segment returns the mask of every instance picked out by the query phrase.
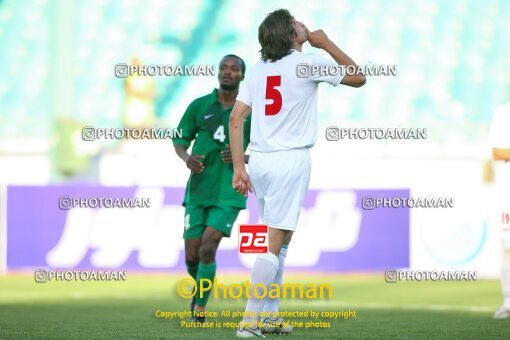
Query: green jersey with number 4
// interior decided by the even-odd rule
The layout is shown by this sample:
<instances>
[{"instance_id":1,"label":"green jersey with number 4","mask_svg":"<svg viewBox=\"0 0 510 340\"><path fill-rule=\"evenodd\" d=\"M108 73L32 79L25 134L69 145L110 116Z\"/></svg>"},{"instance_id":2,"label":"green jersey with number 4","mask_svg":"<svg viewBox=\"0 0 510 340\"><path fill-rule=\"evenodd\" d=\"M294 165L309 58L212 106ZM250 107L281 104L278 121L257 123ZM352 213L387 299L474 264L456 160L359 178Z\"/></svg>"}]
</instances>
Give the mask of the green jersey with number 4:
<instances>
[{"instance_id":1,"label":"green jersey with number 4","mask_svg":"<svg viewBox=\"0 0 510 340\"><path fill-rule=\"evenodd\" d=\"M230 114L233 107L225 109L217 98L217 88L210 94L196 99L189 105L180 122L178 127L182 132L182 138L173 139L174 144L182 144L188 148L195 139L191 155L204 155L202 162L204 166L203 172L198 174L192 172L188 181L183 205L222 206L230 206L245 209L247 199L232 188L233 168L232 163L223 163L220 152L225 149L229 141L228 127ZM250 139L251 114L244 123L244 151L247 147Z\"/></svg>"}]
</instances>

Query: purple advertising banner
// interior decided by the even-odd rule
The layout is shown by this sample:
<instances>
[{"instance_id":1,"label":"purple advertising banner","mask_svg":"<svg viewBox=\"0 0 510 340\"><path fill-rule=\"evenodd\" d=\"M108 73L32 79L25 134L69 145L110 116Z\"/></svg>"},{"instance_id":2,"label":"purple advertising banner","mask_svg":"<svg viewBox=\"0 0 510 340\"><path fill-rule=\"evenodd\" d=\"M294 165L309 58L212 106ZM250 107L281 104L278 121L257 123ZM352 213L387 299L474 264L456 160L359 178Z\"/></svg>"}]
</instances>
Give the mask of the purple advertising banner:
<instances>
[{"instance_id":1,"label":"purple advertising banner","mask_svg":"<svg viewBox=\"0 0 510 340\"><path fill-rule=\"evenodd\" d=\"M131 270L185 270L182 234L184 226L184 209L181 204L184 193L184 188L107 187L78 185L74 186L8 186L7 209L7 267L11 270L40 268L101 269L117 268ZM356 271L379 271L391 268L409 268L409 208L372 208L363 204L363 197L409 198L409 190L380 190L309 190L304 201L299 224L290 245L286 265L290 270L335 272ZM240 213L230 237L223 240L217 254L218 266L226 270L245 270L251 267L256 255L238 253L238 224L262 224L254 196L249 196L247 208ZM128 207L113 203L123 201Z\"/></svg>"}]
</instances>

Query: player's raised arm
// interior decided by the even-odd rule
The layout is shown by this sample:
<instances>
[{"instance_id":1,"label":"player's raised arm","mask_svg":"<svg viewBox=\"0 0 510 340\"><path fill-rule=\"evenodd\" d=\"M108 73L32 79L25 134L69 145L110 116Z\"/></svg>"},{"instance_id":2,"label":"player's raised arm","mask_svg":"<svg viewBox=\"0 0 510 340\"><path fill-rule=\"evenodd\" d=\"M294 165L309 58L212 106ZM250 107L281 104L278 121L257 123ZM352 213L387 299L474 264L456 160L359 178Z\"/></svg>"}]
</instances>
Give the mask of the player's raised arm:
<instances>
[{"instance_id":1,"label":"player's raised arm","mask_svg":"<svg viewBox=\"0 0 510 340\"><path fill-rule=\"evenodd\" d=\"M251 184L245 167L245 163L243 145L243 126L245 120L251 111L251 107L240 101L237 100L231 113L229 122L230 145L232 156L234 173L232 186L235 190L247 197L248 191L252 192Z\"/></svg>"},{"instance_id":2,"label":"player's raised arm","mask_svg":"<svg viewBox=\"0 0 510 340\"><path fill-rule=\"evenodd\" d=\"M510 147L509 149L493 148L493 159L496 160L501 160L510 161Z\"/></svg>"},{"instance_id":3,"label":"player's raised arm","mask_svg":"<svg viewBox=\"0 0 510 340\"><path fill-rule=\"evenodd\" d=\"M341 84L354 87L359 87L363 86L366 82L366 77L360 72L357 71L358 65L346 54L333 42L328 37L323 30L318 30L311 32L305 27L309 43L314 47L322 49L329 53L331 56L339 65L346 66L352 65L357 68L355 74L346 74L342 80Z\"/></svg>"}]
</instances>

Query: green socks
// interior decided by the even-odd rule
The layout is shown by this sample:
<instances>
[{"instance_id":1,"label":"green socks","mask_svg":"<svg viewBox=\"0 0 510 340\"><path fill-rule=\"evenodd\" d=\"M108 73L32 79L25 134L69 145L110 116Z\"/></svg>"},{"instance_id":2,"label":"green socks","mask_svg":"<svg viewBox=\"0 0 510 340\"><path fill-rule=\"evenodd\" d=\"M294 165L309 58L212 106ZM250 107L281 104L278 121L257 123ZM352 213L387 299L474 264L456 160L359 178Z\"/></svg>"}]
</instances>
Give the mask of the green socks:
<instances>
[{"instance_id":1,"label":"green socks","mask_svg":"<svg viewBox=\"0 0 510 340\"><path fill-rule=\"evenodd\" d=\"M188 273L192 276L192 278L196 280L197 273L198 271L199 265L193 265L189 263L186 260L186 265Z\"/></svg>"},{"instance_id":2,"label":"green socks","mask_svg":"<svg viewBox=\"0 0 510 340\"><path fill-rule=\"evenodd\" d=\"M195 279L198 291L195 296L197 305L202 306L206 306L210 293L212 289L202 292L203 296L200 298L200 280L205 280L202 284L203 287L206 288L213 284L216 272L216 262L209 264L205 264L201 262L197 265L193 265L187 262L186 261L186 265L188 273Z\"/></svg>"},{"instance_id":3,"label":"green socks","mask_svg":"<svg viewBox=\"0 0 510 340\"><path fill-rule=\"evenodd\" d=\"M198 290L195 296L197 305L205 307L207 303L209 297L214 280L216 272L216 262L209 264L205 264L200 262L198 266L198 271L195 278ZM209 289L203 292L202 291L203 296L201 297L201 290L200 292L201 280L206 280L202 282L202 286ZM189 266L188 271L189 273Z\"/></svg>"}]
</instances>

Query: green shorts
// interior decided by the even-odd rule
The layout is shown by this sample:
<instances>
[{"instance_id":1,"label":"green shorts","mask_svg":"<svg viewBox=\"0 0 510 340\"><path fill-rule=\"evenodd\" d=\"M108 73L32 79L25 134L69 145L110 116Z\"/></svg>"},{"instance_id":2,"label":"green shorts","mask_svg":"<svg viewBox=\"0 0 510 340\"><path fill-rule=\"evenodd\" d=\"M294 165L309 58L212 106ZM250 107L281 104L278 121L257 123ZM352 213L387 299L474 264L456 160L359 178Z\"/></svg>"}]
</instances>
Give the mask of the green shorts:
<instances>
[{"instance_id":1,"label":"green shorts","mask_svg":"<svg viewBox=\"0 0 510 340\"><path fill-rule=\"evenodd\" d=\"M201 238L207 226L211 227L224 233L226 237L230 237L231 231L235 221L241 209L227 206L205 206L187 205L185 209L184 228L183 239L192 239Z\"/></svg>"}]
</instances>

